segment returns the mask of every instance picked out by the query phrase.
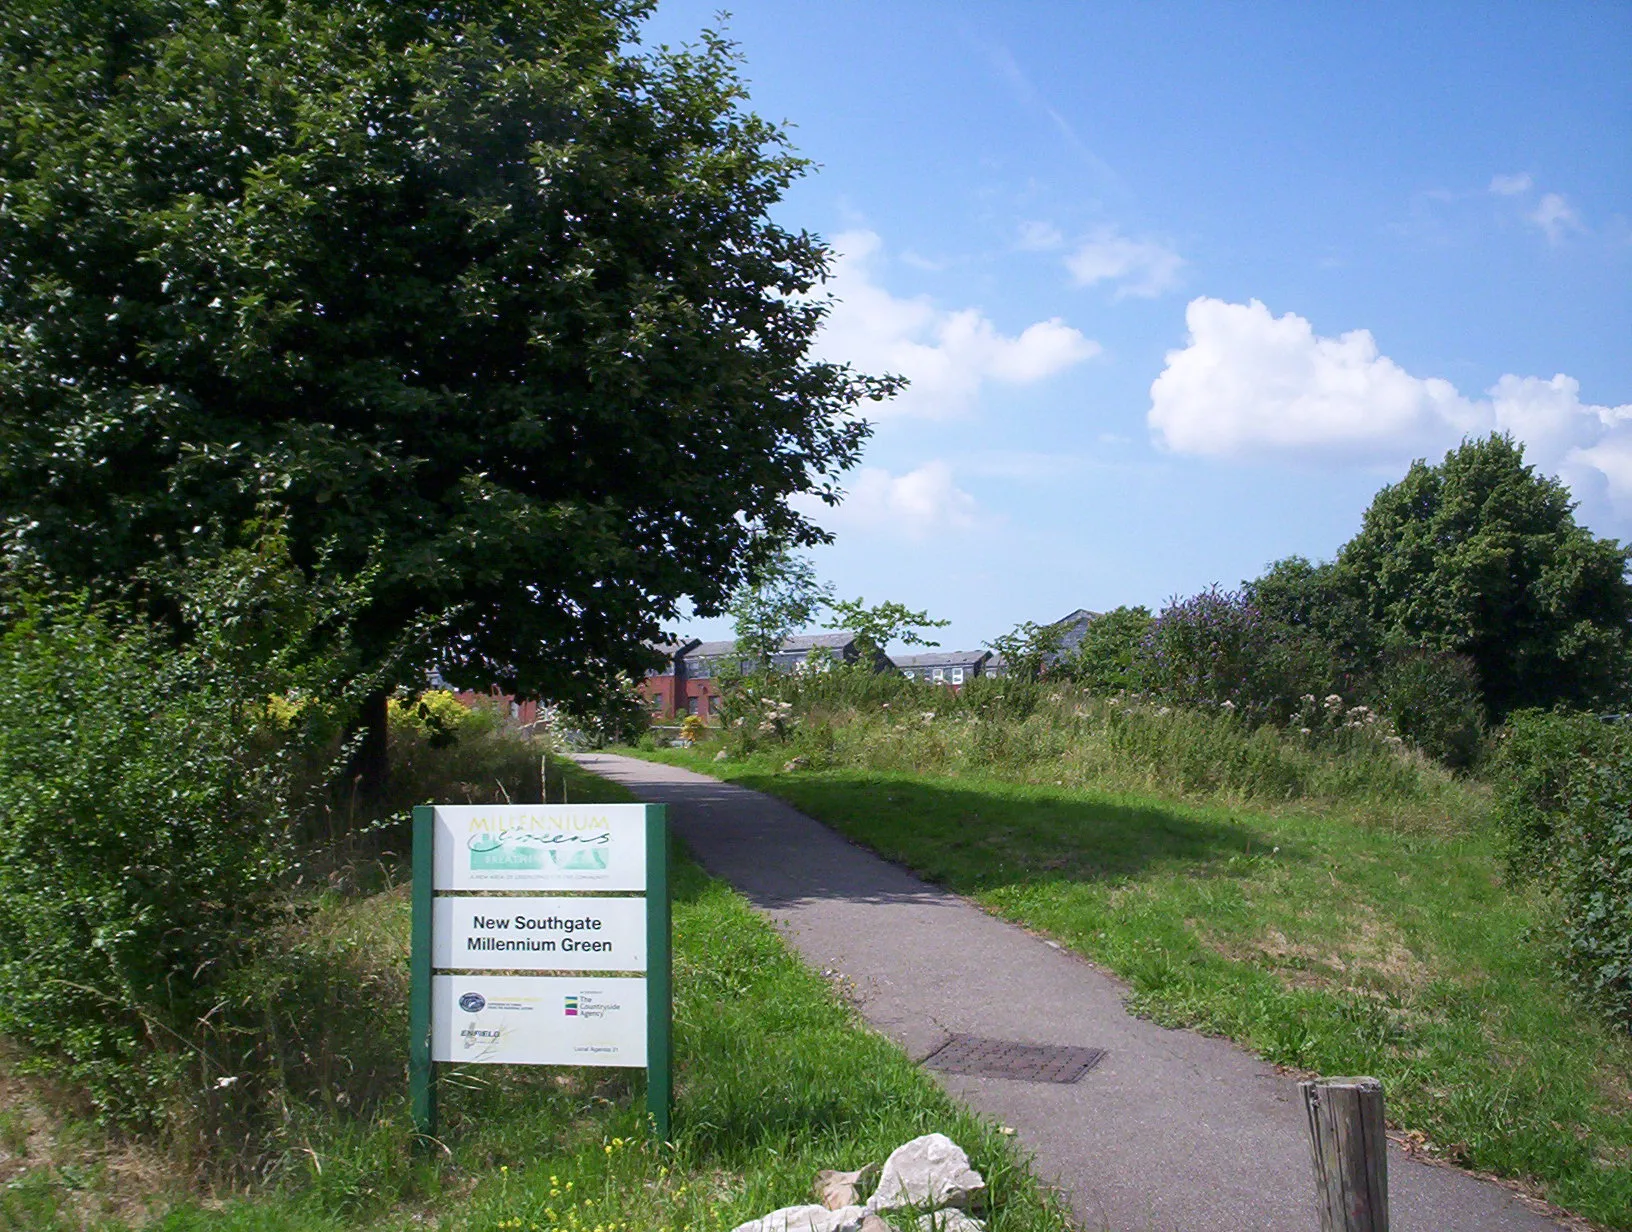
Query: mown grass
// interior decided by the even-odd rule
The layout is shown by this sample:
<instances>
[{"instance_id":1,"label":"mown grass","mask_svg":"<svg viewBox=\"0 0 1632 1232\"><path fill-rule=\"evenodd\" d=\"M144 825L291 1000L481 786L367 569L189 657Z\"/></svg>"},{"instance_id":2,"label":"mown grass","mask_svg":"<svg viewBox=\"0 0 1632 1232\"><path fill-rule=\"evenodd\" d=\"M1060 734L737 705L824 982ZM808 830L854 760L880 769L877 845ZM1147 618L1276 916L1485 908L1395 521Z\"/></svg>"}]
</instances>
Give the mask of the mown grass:
<instances>
[{"instance_id":1,"label":"mown grass","mask_svg":"<svg viewBox=\"0 0 1632 1232\"><path fill-rule=\"evenodd\" d=\"M400 1097L361 1119L339 1107L312 1106L264 1183L233 1195L180 1200L148 1226L158 1232L307 1232L434 1227L451 1232L728 1228L777 1207L807 1201L812 1177L821 1167L858 1167L922 1132L943 1131L964 1145L993 1188L993 1232L1056 1232L1067 1223L998 1129L961 1109L887 1041L861 1027L835 991L800 963L741 898L682 857L674 878L677 1104L673 1143L652 1145L643 1130L643 1076L637 1071L456 1067L444 1075L442 1141L430 1153L416 1149ZM85 1163L42 1159L0 1192L0 1228L10 1232L64 1232L129 1226L136 1203L87 1201ZM382 965L381 982L398 981L405 956L409 905L401 886L370 894L330 895L309 929L364 970ZM627 799L621 789L552 760L574 801ZM375 1007L381 1037L403 1041L402 1007L394 1002Z\"/></svg>"},{"instance_id":2,"label":"mown grass","mask_svg":"<svg viewBox=\"0 0 1632 1232\"><path fill-rule=\"evenodd\" d=\"M1175 798L1034 782L1046 767L1032 758L1006 776L846 767L832 754L827 769L784 771L787 746L723 763L706 747L647 754L775 794L882 854L1014 921L1054 937L1129 981L1134 1008L1166 1024L1194 1027L1238 1040L1270 1061L1308 1072L1375 1074L1386 1083L1391 1121L1431 1153L1456 1164L1526 1181L1559 1205L1611 1228L1632 1229L1632 1041L1573 1000L1552 974L1543 898L1505 885L1494 844L1480 825L1478 799L1425 819L1414 798L1403 825L1388 825L1388 799L1374 795L1360 810L1339 798L1326 814L1303 808L1204 805Z\"/></svg>"}]
</instances>

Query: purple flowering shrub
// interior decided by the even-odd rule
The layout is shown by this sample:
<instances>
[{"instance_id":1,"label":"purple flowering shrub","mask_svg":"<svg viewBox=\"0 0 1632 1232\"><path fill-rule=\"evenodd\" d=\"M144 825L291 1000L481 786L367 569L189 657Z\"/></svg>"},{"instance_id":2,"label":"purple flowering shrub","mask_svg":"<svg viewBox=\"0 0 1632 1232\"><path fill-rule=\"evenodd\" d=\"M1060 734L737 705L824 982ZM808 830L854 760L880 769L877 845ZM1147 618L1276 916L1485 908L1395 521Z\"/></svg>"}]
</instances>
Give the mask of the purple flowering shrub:
<instances>
[{"instance_id":1,"label":"purple flowering shrub","mask_svg":"<svg viewBox=\"0 0 1632 1232\"><path fill-rule=\"evenodd\" d=\"M1216 586L1187 598L1172 600L1152 623L1139 648L1134 668L1144 690L1175 704L1213 706L1231 710L1250 723L1285 723L1297 710L1300 697L1309 692L1325 693L1331 668L1309 634L1266 615L1245 592L1223 590Z\"/></svg>"}]
</instances>

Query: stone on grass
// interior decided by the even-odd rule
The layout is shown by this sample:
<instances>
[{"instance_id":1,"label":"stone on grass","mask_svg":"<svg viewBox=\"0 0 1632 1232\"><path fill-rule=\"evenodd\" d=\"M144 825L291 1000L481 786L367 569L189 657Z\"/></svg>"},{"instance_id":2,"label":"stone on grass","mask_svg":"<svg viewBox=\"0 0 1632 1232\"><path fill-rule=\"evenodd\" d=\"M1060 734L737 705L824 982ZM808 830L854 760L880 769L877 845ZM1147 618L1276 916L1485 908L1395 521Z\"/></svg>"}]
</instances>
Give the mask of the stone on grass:
<instances>
[{"instance_id":1,"label":"stone on grass","mask_svg":"<svg viewBox=\"0 0 1632 1232\"><path fill-rule=\"evenodd\" d=\"M922 1210L937 1210L942 1207L977 1208L984 1203L985 1180L971 1167L966 1153L946 1135L935 1133L917 1138L895 1150L884 1164L878 1186L866 1205L873 1211L886 1211L906 1207Z\"/></svg>"},{"instance_id":2,"label":"stone on grass","mask_svg":"<svg viewBox=\"0 0 1632 1232\"><path fill-rule=\"evenodd\" d=\"M733 1232L862 1232L864 1222L870 1213L864 1206L853 1206L832 1210L820 1205L811 1204L779 1209L760 1218L740 1224Z\"/></svg>"},{"instance_id":3,"label":"stone on grass","mask_svg":"<svg viewBox=\"0 0 1632 1232\"><path fill-rule=\"evenodd\" d=\"M813 1186L813 1191L818 1202L830 1209L838 1209L863 1202L867 1190L871 1189L878 1179L880 1170L878 1164L870 1164L860 1170L849 1172L825 1169L817 1173Z\"/></svg>"},{"instance_id":4,"label":"stone on grass","mask_svg":"<svg viewBox=\"0 0 1632 1232\"><path fill-rule=\"evenodd\" d=\"M920 1216L917 1222L917 1232L985 1232L985 1226L982 1221L971 1216L962 1210L951 1207Z\"/></svg>"},{"instance_id":5,"label":"stone on grass","mask_svg":"<svg viewBox=\"0 0 1632 1232\"><path fill-rule=\"evenodd\" d=\"M783 767L783 771L789 773L808 768L809 764L809 759L802 755L798 755L786 762Z\"/></svg>"},{"instance_id":6,"label":"stone on grass","mask_svg":"<svg viewBox=\"0 0 1632 1232\"><path fill-rule=\"evenodd\" d=\"M730 755L728 751L722 749L715 754L713 761L718 762L728 761Z\"/></svg>"}]
</instances>

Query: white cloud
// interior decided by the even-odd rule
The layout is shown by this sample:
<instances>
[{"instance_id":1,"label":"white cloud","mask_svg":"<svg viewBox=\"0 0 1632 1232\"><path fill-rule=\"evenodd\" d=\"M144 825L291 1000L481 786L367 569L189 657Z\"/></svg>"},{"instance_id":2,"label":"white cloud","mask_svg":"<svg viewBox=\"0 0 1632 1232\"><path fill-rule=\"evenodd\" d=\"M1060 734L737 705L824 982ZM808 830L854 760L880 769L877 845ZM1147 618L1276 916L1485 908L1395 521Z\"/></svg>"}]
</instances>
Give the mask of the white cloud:
<instances>
[{"instance_id":1,"label":"white cloud","mask_svg":"<svg viewBox=\"0 0 1632 1232\"><path fill-rule=\"evenodd\" d=\"M877 267L883 249L879 235L869 231L852 231L836 237L834 275L827 287L837 299L814 349L821 359L850 363L863 372L906 376L911 385L893 401L868 407L870 417L911 414L942 419L966 412L976 403L983 385L990 380L1023 385L1046 379L1098 354L1101 347L1057 317L1035 322L1016 335L1005 335L978 309L946 310L926 297L902 298L889 293L878 281Z\"/></svg>"},{"instance_id":2,"label":"white cloud","mask_svg":"<svg viewBox=\"0 0 1632 1232\"><path fill-rule=\"evenodd\" d=\"M1087 239L1066 260L1066 265L1078 285L1091 285L1104 280L1118 283L1115 298L1130 296L1152 298L1177 286L1184 261L1170 246L1154 240L1134 240L1110 228L1102 228Z\"/></svg>"},{"instance_id":3,"label":"white cloud","mask_svg":"<svg viewBox=\"0 0 1632 1232\"><path fill-rule=\"evenodd\" d=\"M795 498L795 508L831 529L840 527L904 537L916 541L938 534L973 531L982 520L982 510L973 496L956 485L951 467L945 461L933 460L897 477L884 468L864 467L857 471L841 504L832 509L809 497Z\"/></svg>"},{"instance_id":4,"label":"white cloud","mask_svg":"<svg viewBox=\"0 0 1632 1232\"><path fill-rule=\"evenodd\" d=\"M1588 519L1604 525L1632 518L1632 404L1610 408L1581 401L1578 381L1561 373L1550 379L1505 375L1480 399L1465 398L1448 380L1416 377L1382 354L1368 330L1355 330L1334 338L1317 335L1308 320L1291 313L1275 318L1259 300L1240 305L1203 297L1191 301L1185 314L1190 335L1186 347L1168 352L1165 368L1152 385L1148 421L1158 445L1179 453L1252 460L1272 458L1397 467L1417 456L1430 456L1454 446L1464 435L1506 430L1526 445L1527 461L1570 484Z\"/></svg>"},{"instance_id":5,"label":"white cloud","mask_svg":"<svg viewBox=\"0 0 1632 1232\"><path fill-rule=\"evenodd\" d=\"M1551 243L1559 244L1569 232L1584 229L1578 212L1559 193L1545 193L1535 210L1526 214L1526 218L1544 232Z\"/></svg>"},{"instance_id":6,"label":"white cloud","mask_svg":"<svg viewBox=\"0 0 1632 1232\"><path fill-rule=\"evenodd\" d=\"M1489 185L1489 192L1502 196L1511 196L1523 194L1533 187L1533 178L1527 173L1494 175Z\"/></svg>"},{"instance_id":7,"label":"white cloud","mask_svg":"<svg viewBox=\"0 0 1632 1232\"><path fill-rule=\"evenodd\" d=\"M1064 243L1064 235L1055 225L1044 221L1025 221L1019 227L1018 246L1025 251L1045 251L1057 248Z\"/></svg>"}]
</instances>

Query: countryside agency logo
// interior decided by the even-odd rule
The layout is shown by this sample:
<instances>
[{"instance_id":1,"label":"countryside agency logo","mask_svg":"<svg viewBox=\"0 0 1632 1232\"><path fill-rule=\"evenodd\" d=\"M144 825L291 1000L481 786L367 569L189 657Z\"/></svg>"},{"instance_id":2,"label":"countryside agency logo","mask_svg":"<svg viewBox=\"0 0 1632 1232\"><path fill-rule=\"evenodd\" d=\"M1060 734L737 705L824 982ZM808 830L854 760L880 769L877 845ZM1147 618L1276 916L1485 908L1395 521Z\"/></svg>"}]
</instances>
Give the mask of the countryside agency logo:
<instances>
[{"instance_id":1,"label":"countryside agency logo","mask_svg":"<svg viewBox=\"0 0 1632 1232\"><path fill-rule=\"evenodd\" d=\"M472 872L542 871L548 868L577 872L597 872L607 869L612 833L607 816L586 811L517 817L475 816L469 820L466 844Z\"/></svg>"},{"instance_id":2,"label":"countryside agency logo","mask_svg":"<svg viewBox=\"0 0 1632 1232\"><path fill-rule=\"evenodd\" d=\"M601 994L594 991L564 996L564 1016L582 1019L603 1019L622 1010L621 1003L598 1000Z\"/></svg>"},{"instance_id":3,"label":"countryside agency logo","mask_svg":"<svg viewBox=\"0 0 1632 1232\"><path fill-rule=\"evenodd\" d=\"M482 994L474 992L467 992L459 997L458 1004L459 1008L472 1014L477 1013L484 1009L487 1003L485 998Z\"/></svg>"}]
</instances>

